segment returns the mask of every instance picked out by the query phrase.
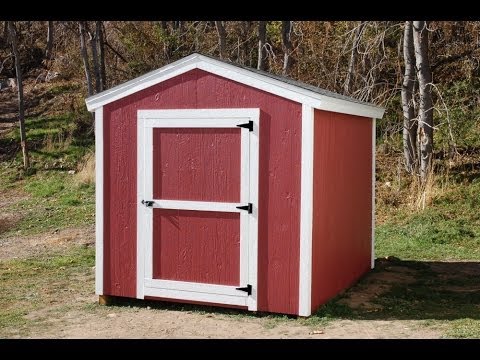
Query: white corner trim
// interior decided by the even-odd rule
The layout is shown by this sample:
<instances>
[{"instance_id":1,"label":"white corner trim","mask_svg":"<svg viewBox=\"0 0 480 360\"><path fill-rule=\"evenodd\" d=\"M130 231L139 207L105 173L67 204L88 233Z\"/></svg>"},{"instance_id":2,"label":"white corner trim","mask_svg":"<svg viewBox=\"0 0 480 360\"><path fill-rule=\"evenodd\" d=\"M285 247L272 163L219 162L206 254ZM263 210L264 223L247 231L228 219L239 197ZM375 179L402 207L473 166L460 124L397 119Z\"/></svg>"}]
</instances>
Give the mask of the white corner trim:
<instances>
[{"instance_id":1,"label":"white corner trim","mask_svg":"<svg viewBox=\"0 0 480 360\"><path fill-rule=\"evenodd\" d=\"M95 216L95 231L96 235L95 248L95 293L98 295L103 295L104 258L104 241L103 237L104 225L104 190L104 152L103 145L104 147L103 116L103 107L100 107L95 110L95 195L96 199Z\"/></svg>"},{"instance_id":2,"label":"white corner trim","mask_svg":"<svg viewBox=\"0 0 480 360\"><path fill-rule=\"evenodd\" d=\"M371 269L373 269L375 265L375 195L376 173L376 163L375 165L376 159L376 120L374 117L372 120L372 220L371 229L372 227L371 234Z\"/></svg>"},{"instance_id":3,"label":"white corner trim","mask_svg":"<svg viewBox=\"0 0 480 360\"><path fill-rule=\"evenodd\" d=\"M193 54L173 63L88 98L86 102L88 111L92 111L99 107L112 102L196 68L209 72L214 74L288 99L299 103L306 104L319 109L367 117L382 118L385 109L372 105L359 103L315 92L274 78L260 73L197 54Z\"/></svg>"},{"instance_id":4,"label":"white corner trim","mask_svg":"<svg viewBox=\"0 0 480 360\"><path fill-rule=\"evenodd\" d=\"M314 150L314 108L303 103L302 108L302 115L301 132L302 136L301 155L301 192L300 225L300 261L299 284L299 316L311 316L312 273L312 242L313 210L313 182Z\"/></svg>"}]
</instances>

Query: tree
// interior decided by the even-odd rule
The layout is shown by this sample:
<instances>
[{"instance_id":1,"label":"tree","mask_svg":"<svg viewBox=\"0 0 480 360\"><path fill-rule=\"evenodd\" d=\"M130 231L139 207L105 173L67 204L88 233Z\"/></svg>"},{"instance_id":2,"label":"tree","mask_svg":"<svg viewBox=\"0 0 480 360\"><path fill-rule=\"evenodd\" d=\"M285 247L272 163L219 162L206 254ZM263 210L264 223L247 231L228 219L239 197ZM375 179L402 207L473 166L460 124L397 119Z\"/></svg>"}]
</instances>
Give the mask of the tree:
<instances>
[{"instance_id":1,"label":"tree","mask_svg":"<svg viewBox=\"0 0 480 360\"><path fill-rule=\"evenodd\" d=\"M101 91L105 90L106 86L106 78L105 55L105 43L104 38L103 23L100 21L96 21L96 35L99 49L98 53L99 57L100 69L100 78L101 82L100 91Z\"/></svg>"},{"instance_id":2,"label":"tree","mask_svg":"<svg viewBox=\"0 0 480 360\"><path fill-rule=\"evenodd\" d=\"M90 68L88 60L88 56L85 39L86 25L84 21L80 21L79 23L80 45L82 58L84 66L86 80L87 82L87 86L88 96L92 96L93 94L93 88L90 73Z\"/></svg>"},{"instance_id":3,"label":"tree","mask_svg":"<svg viewBox=\"0 0 480 360\"><path fill-rule=\"evenodd\" d=\"M96 31L92 33L86 29L89 34L90 42L92 53L92 60L95 79L95 89L96 93L97 93L101 92L102 84L100 72L100 67L98 51L98 42L97 33Z\"/></svg>"},{"instance_id":4,"label":"tree","mask_svg":"<svg viewBox=\"0 0 480 360\"><path fill-rule=\"evenodd\" d=\"M282 42L284 54L283 73L283 75L287 75L290 69L291 65L291 55L293 51L293 46L291 40L291 36L292 22L290 21L282 21Z\"/></svg>"},{"instance_id":5,"label":"tree","mask_svg":"<svg viewBox=\"0 0 480 360\"><path fill-rule=\"evenodd\" d=\"M356 61L358 56L358 47L361 37L363 29L365 25L365 22L361 22L355 29L354 39L349 62L346 79L344 85L344 94L348 96L351 92L351 87L352 81L354 74Z\"/></svg>"},{"instance_id":6,"label":"tree","mask_svg":"<svg viewBox=\"0 0 480 360\"><path fill-rule=\"evenodd\" d=\"M225 58L226 46L226 32L225 27L222 21L215 21L215 25L217 30L219 47L220 58Z\"/></svg>"},{"instance_id":7,"label":"tree","mask_svg":"<svg viewBox=\"0 0 480 360\"><path fill-rule=\"evenodd\" d=\"M8 22L6 21L4 21L3 31L2 36L0 39L0 48L7 47L8 45Z\"/></svg>"},{"instance_id":8,"label":"tree","mask_svg":"<svg viewBox=\"0 0 480 360\"><path fill-rule=\"evenodd\" d=\"M266 21L259 21L258 32L258 39L259 37L258 46L258 54L257 69L261 70L265 70L266 66L266 47L265 49L266 41Z\"/></svg>"},{"instance_id":9,"label":"tree","mask_svg":"<svg viewBox=\"0 0 480 360\"><path fill-rule=\"evenodd\" d=\"M413 37L416 65L416 70L419 87L419 96L418 133L418 140L420 148L419 154L420 160L420 173L422 181L425 181L431 168L433 148L433 112L432 89L432 77L428 53L429 46L428 39L428 31L426 21L413 21Z\"/></svg>"},{"instance_id":10,"label":"tree","mask_svg":"<svg viewBox=\"0 0 480 360\"><path fill-rule=\"evenodd\" d=\"M47 28L47 42L45 54L45 58L48 60L50 60L52 58L52 54L54 38L54 26L53 21L48 21Z\"/></svg>"},{"instance_id":11,"label":"tree","mask_svg":"<svg viewBox=\"0 0 480 360\"><path fill-rule=\"evenodd\" d=\"M20 138L23 157L23 163L24 169L29 169L29 161L26 134L24 114L24 101L23 84L22 71L20 62L20 58L17 41L17 35L15 25L13 21L8 21L8 28L9 36L15 60L15 66L17 85L18 98L19 116Z\"/></svg>"},{"instance_id":12,"label":"tree","mask_svg":"<svg viewBox=\"0 0 480 360\"><path fill-rule=\"evenodd\" d=\"M239 45L237 62L238 62L243 65L245 65L248 57L248 53L250 49L250 47L248 43L248 36L250 31L251 25L251 21L241 21L240 24L240 35L238 39Z\"/></svg>"},{"instance_id":13,"label":"tree","mask_svg":"<svg viewBox=\"0 0 480 360\"><path fill-rule=\"evenodd\" d=\"M403 43L403 54L405 66L403 83L401 93L404 122L403 120L403 144L405 164L406 170L411 173L415 173L417 166L417 120L415 116L415 110L413 104L413 97L415 78L415 57L413 37L412 21L406 21L405 23Z\"/></svg>"}]
</instances>

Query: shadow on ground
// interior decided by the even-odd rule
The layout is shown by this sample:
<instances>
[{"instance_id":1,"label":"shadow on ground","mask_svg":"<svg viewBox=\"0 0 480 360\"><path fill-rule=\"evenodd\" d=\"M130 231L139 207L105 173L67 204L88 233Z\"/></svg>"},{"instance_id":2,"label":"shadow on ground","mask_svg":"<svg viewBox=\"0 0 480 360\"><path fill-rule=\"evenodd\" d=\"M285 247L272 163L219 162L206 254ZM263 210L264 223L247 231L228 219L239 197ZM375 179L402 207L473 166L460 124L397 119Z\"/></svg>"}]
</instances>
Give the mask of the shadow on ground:
<instances>
[{"instance_id":1,"label":"shadow on ground","mask_svg":"<svg viewBox=\"0 0 480 360\"><path fill-rule=\"evenodd\" d=\"M396 258L392 259L376 259L376 268L363 277L357 284L322 307L311 318L349 319L368 320L422 320L426 319L449 320L468 318L475 319L480 319L480 262L403 261ZM199 305L152 301L145 301L123 298L110 299L112 305L121 306L135 306L174 310L195 311L209 313L220 313L234 315L285 317L285 315L280 315L261 313L252 314L246 311Z\"/></svg>"},{"instance_id":2,"label":"shadow on ground","mask_svg":"<svg viewBox=\"0 0 480 360\"><path fill-rule=\"evenodd\" d=\"M439 320L451 320L465 318L480 319L480 262L450 262L428 261L404 261L395 258L391 260L383 259L377 259L375 269L365 276L354 286L319 310L316 316L326 316L340 318L391 320L397 319L408 320L434 319Z\"/></svg>"}]
</instances>

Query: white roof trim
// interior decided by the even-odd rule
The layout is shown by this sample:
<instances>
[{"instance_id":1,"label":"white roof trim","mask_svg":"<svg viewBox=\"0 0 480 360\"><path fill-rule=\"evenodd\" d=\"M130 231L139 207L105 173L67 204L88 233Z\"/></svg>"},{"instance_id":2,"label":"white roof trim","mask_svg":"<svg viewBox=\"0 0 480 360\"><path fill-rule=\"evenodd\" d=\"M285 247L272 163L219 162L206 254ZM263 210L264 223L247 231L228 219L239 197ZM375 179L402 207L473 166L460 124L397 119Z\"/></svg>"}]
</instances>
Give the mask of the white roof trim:
<instances>
[{"instance_id":1,"label":"white roof trim","mask_svg":"<svg viewBox=\"0 0 480 360\"><path fill-rule=\"evenodd\" d=\"M86 99L87 110L91 111L112 102L196 68L204 70L217 75L291 100L299 103L308 105L317 109L379 119L383 117L385 109L372 105L358 103L317 93L261 74L198 54L193 54L168 65L90 97Z\"/></svg>"}]
</instances>

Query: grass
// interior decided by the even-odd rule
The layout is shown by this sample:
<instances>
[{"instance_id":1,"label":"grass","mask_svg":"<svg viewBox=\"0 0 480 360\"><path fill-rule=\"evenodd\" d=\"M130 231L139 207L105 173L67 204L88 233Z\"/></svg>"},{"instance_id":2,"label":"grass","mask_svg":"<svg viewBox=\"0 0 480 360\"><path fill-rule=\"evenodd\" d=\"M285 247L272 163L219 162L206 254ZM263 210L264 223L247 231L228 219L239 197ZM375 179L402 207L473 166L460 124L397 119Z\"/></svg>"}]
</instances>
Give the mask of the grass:
<instances>
[{"instance_id":1,"label":"grass","mask_svg":"<svg viewBox=\"0 0 480 360\"><path fill-rule=\"evenodd\" d=\"M72 112L62 115L52 115L26 119L26 128L31 166L36 170L51 169L69 170L76 169L77 165L84 156L93 148L94 140L94 135L92 131L87 131L91 126L91 119L82 114L78 115ZM15 129L2 139L0 141L0 146L10 146L19 142L20 138L19 130L16 126ZM21 152L17 150L16 155L17 164L21 163Z\"/></svg>"},{"instance_id":2,"label":"grass","mask_svg":"<svg viewBox=\"0 0 480 360\"><path fill-rule=\"evenodd\" d=\"M74 176L63 171L44 171L28 177L21 181L25 193L29 196L7 207L4 211L21 215L21 220L2 235L7 236L15 234L30 235L67 227L79 227L94 224L95 205L94 196L94 185L78 182Z\"/></svg>"},{"instance_id":3,"label":"grass","mask_svg":"<svg viewBox=\"0 0 480 360\"><path fill-rule=\"evenodd\" d=\"M464 318L465 319L460 319L452 321L449 328L444 335L445 338L473 338L480 339L480 323L478 319Z\"/></svg>"},{"instance_id":4,"label":"grass","mask_svg":"<svg viewBox=\"0 0 480 360\"><path fill-rule=\"evenodd\" d=\"M480 181L476 180L469 184L451 187L436 199L432 205L423 211L413 212L407 209L400 209L389 217L387 221L377 226L376 231L376 254L380 257L392 255L405 259L418 260L480 260L480 211Z\"/></svg>"},{"instance_id":5,"label":"grass","mask_svg":"<svg viewBox=\"0 0 480 360\"><path fill-rule=\"evenodd\" d=\"M15 190L23 195L20 201L14 201L8 206L4 207L2 211L20 216L20 221L16 221L11 227L0 236L9 236L14 234L29 235L36 234L66 227L72 227L90 225L94 223L94 186L93 181L94 163L89 162L86 171L78 168L85 158L92 158L94 135L89 133L84 120L79 119L73 112L62 116L52 116L26 119L27 136L30 148L31 168L27 173L21 169L21 155L18 150L15 158L0 162L0 191L4 192ZM0 142L6 143L19 141L18 129L7 134ZM81 170L81 177L71 173Z\"/></svg>"},{"instance_id":6,"label":"grass","mask_svg":"<svg viewBox=\"0 0 480 360\"><path fill-rule=\"evenodd\" d=\"M76 246L69 249L68 253L58 253L20 260L0 261L0 337L8 335L28 336L32 330L37 326L42 319L42 313L32 320L31 314L36 311L44 310L61 313L76 306L75 301L79 296L88 296L93 290L93 274L92 267L94 263L94 251L92 247ZM54 306L61 302L58 298L66 295L73 299L71 306Z\"/></svg>"}]
</instances>

